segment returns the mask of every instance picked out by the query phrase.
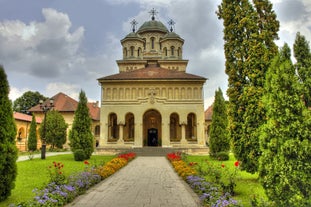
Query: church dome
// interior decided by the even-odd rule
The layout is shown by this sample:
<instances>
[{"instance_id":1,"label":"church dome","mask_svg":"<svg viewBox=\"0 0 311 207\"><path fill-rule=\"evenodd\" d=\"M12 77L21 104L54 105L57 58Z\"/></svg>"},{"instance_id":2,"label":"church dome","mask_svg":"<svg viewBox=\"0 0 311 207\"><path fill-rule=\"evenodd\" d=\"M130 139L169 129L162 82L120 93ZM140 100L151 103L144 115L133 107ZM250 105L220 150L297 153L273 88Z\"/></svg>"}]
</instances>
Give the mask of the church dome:
<instances>
[{"instance_id":1,"label":"church dome","mask_svg":"<svg viewBox=\"0 0 311 207\"><path fill-rule=\"evenodd\" d=\"M137 33L140 33L148 31L158 31L166 33L168 33L168 29L166 28L162 22L154 20L151 20L146 22L138 29Z\"/></svg>"}]
</instances>

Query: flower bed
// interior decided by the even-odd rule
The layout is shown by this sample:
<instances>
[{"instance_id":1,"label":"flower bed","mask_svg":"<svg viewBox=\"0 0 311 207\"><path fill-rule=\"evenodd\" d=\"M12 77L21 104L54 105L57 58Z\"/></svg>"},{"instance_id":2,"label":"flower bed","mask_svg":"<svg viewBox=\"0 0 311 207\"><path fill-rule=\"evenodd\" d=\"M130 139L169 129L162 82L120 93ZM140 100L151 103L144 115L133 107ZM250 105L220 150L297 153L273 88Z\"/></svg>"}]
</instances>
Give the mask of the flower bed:
<instances>
[{"instance_id":1,"label":"flower bed","mask_svg":"<svg viewBox=\"0 0 311 207\"><path fill-rule=\"evenodd\" d=\"M30 201L17 204L17 205L11 203L10 207L22 207L35 206L33 207L42 206L47 206L51 207L62 206L71 202L75 198L80 195L93 186L114 173L136 157L136 153L125 153L127 154L122 154L108 162L102 165L98 166L90 166L90 164L87 160L83 162L85 166L85 171L72 174L68 177L65 177L62 170L63 170L64 166L62 163L53 162L53 165L49 166L48 169L50 173L50 182L42 188L32 190L35 194L34 199Z\"/></svg>"},{"instance_id":2,"label":"flower bed","mask_svg":"<svg viewBox=\"0 0 311 207\"><path fill-rule=\"evenodd\" d=\"M204 206L215 207L236 207L241 206L237 201L233 199L231 193L224 190L226 186L222 185L226 182L220 179L225 177L221 171L225 166L221 165L219 169L215 166L209 166L209 169L205 171L197 163L193 162L188 163L182 159L181 153L167 153L167 158L171 163L178 175L182 177L198 195L201 201ZM207 175L215 177L215 181L207 182L205 178ZM229 179L230 183L230 187L232 186L233 178L231 173ZM240 166L238 161L234 163L234 164L237 169ZM229 187L229 191L233 190Z\"/></svg>"}]
</instances>

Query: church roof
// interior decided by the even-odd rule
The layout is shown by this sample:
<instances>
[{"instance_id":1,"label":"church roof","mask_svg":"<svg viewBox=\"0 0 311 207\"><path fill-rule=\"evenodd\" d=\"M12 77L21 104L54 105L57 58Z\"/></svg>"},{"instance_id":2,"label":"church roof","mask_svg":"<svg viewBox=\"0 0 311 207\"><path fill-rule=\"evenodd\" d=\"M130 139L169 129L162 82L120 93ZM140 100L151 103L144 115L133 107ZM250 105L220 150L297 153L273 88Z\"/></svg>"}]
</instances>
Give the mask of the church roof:
<instances>
[{"instance_id":1,"label":"church roof","mask_svg":"<svg viewBox=\"0 0 311 207\"><path fill-rule=\"evenodd\" d=\"M150 21L143 22L145 23L138 29L137 33L140 33L148 31L158 31L166 33L168 32L168 30L164 25L162 22L154 20L150 20Z\"/></svg>"},{"instance_id":2,"label":"church roof","mask_svg":"<svg viewBox=\"0 0 311 207\"><path fill-rule=\"evenodd\" d=\"M207 79L203 77L179 71L169 70L171 69L166 69L154 66L150 66L145 68L144 68L126 72L122 72L117 74L112 75L103 77L98 79L98 81L105 80L199 80L204 81Z\"/></svg>"},{"instance_id":3,"label":"church roof","mask_svg":"<svg viewBox=\"0 0 311 207\"><path fill-rule=\"evenodd\" d=\"M206 122L207 121L211 121L212 120L213 110L213 105L210 106L206 109L204 113L205 117Z\"/></svg>"}]
</instances>

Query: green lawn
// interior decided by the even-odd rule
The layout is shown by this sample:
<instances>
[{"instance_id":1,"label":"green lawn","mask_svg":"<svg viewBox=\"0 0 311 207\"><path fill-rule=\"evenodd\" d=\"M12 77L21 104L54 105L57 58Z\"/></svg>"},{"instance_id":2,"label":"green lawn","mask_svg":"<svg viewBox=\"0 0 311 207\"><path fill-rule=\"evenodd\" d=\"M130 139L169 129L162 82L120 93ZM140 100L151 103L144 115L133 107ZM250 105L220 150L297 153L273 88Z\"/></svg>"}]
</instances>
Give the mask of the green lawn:
<instances>
[{"instance_id":1,"label":"green lawn","mask_svg":"<svg viewBox=\"0 0 311 207\"><path fill-rule=\"evenodd\" d=\"M235 194L234 199L235 199L242 202L243 206L247 207L252 205L250 203L250 198L255 195L257 196L255 197L267 199L263 188L259 182L258 179L258 174L251 174L244 171L239 171L237 175L237 181L235 189L236 196ZM229 160L227 161L220 161L211 159L209 156L187 156L187 161L192 162L196 162L200 165L206 165L206 161L213 163L213 164L221 166L223 164L227 170L233 171L235 167L234 162L236 161L232 155L231 155Z\"/></svg>"},{"instance_id":2,"label":"green lawn","mask_svg":"<svg viewBox=\"0 0 311 207\"><path fill-rule=\"evenodd\" d=\"M15 186L10 197L5 201L0 203L0 207L7 206L12 203L17 203L22 201L26 201L33 198L34 194L32 193L33 189L41 187L49 181L49 175L48 166L52 165L53 161L63 163L64 165L63 171L65 175L69 175L75 172L82 171L85 169L85 163L81 162L74 161L72 154L68 154L62 155L48 157L44 160L38 159L29 160L20 162L17 162L18 174L16 179ZM109 156L93 155L89 161L92 165L95 164L100 164L107 161L111 160L114 156Z\"/></svg>"}]
</instances>

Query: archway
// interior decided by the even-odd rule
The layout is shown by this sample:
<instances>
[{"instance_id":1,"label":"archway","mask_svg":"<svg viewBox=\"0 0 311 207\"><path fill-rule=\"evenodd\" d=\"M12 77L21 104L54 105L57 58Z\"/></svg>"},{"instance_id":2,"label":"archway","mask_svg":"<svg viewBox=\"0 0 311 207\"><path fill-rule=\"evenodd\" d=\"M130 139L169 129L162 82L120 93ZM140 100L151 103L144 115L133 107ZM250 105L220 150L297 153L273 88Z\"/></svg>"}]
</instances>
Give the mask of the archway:
<instances>
[{"instance_id":1,"label":"archway","mask_svg":"<svg viewBox=\"0 0 311 207\"><path fill-rule=\"evenodd\" d=\"M161 146L162 144L162 129L161 124L162 126L162 121L161 114L156 110L153 109L146 111L144 115L143 116L143 145L146 146Z\"/></svg>"}]
</instances>

